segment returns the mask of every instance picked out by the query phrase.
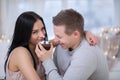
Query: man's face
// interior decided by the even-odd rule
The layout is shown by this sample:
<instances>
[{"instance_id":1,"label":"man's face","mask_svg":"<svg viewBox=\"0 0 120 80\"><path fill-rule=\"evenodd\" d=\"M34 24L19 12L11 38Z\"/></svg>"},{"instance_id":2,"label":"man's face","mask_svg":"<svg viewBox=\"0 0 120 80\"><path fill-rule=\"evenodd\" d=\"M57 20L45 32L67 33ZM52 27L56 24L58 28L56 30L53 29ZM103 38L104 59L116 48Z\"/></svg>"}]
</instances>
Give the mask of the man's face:
<instances>
[{"instance_id":1,"label":"man's face","mask_svg":"<svg viewBox=\"0 0 120 80\"><path fill-rule=\"evenodd\" d=\"M73 34L69 35L68 36L65 32L65 25L60 25L58 26L54 25L54 29L55 39L54 39L56 43L58 43L62 46L60 47L67 49L65 48L69 48L73 47L74 35Z\"/></svg>"}]
</instances>

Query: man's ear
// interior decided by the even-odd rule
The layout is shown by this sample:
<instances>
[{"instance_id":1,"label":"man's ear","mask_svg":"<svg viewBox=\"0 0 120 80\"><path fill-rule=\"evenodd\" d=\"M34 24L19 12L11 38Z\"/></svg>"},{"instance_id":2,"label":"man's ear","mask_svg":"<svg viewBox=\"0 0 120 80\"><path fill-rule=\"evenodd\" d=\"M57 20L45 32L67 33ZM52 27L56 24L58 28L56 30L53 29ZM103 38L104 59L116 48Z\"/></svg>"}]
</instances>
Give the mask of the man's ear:
<instances>
[{"instance_id":1,"label":"man's ear","mask_svg":"<svg viewBox=\"0 0 120 80\"><path fill-rule=\"evenodd\" d=\"M73 34L75 37L79 37L80 35L79 30L78 32L77 30L73 32Z\"/></svg>"}]
</instances>

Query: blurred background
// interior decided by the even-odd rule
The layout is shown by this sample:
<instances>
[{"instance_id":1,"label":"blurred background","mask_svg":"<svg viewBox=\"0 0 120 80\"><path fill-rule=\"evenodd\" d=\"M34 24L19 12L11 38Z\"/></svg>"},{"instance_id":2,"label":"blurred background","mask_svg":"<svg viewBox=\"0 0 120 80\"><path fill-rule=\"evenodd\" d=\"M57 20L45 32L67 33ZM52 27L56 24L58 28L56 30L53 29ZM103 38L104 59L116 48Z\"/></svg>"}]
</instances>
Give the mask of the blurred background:
<instances>
[{"instance_id":1,"label":"blurred background","mask_svg":"<svg viewBox=\"0 0 120 80\"><path fill-rule=\"evenodd\" d=\"M17 18L22 12L27 11L33 11L37 13L41 16L42 16L45 22L47 29L48 34L48 38L50 39L54 38L53 28L52 19L60 10L65 9L72 8L76 10L82 14L85 20L85 30L91 31L93 33L99 38L99 44L98 44L103 51L107 58L109 67L110 76L110 80L120 80L120 76L119 78L120 72L120 0L0 0L0 79L3 79L5 75L4 70L4 63L11 38L14 30L15 22Z\"/></svg>"}]
</instances>

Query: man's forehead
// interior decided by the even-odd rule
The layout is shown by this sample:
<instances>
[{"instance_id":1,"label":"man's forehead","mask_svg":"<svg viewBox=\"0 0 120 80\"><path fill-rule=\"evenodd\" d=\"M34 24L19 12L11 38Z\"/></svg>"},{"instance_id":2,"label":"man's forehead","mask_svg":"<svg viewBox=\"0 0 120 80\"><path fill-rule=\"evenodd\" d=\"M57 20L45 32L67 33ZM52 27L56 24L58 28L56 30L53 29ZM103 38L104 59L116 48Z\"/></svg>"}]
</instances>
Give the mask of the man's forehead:
<instances>
[{"instance_id":1,"label":"man's forehead","mask_svg":"<svg viewBox=\"0 0 120 80\"><path fill-rule=\"evenodd\" d=\"M65 29L65 25L54 25L54 29L57 30L64 31Z\"/></svg>"},{"instance_id":2,"label":"man's forehead","mask_svg":"<svg viewBox=\"0 0 120 80\"><path fill-rule=\"evenodd\" d=\"M54 26L54 33L57 35L61 35L65 33L65 27L63 26Z\"/></svg>"}]
</instances>

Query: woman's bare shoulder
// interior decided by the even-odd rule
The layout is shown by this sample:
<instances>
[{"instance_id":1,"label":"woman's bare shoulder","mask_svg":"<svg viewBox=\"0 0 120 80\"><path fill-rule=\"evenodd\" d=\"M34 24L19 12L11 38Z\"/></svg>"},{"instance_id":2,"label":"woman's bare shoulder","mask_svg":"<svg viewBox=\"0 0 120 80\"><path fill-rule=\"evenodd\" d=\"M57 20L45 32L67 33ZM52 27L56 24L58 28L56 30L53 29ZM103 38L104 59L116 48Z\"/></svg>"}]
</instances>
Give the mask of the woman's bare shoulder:
<instances>
[{"instance_id":1,"label":"woman's bare shoulder","mask_svg":"<svg viewBox=\"0 0 120 80\"><path fill-rule=\"evenodd\" d=\"M16 48L11 52L16 53L17 51L17 53L21 52L19 53L24 52L29 52L27 48L20 46L22 47L18 47Z\"/></svg>"},{"instance_id":2,"label":"woman's bare shoulder","mask_svg":"<svg viewBox=\"0 0 120 80\"><path fill-rule=\"evenodd\" d=\"M22 47L18 47L16 48L11 52L12 56L11 54L11 59L14 60L15 64L19 65L17 64L21 63L28 63L26 62L31 61L30 54L28 50L27 49L27 48Z\"/></svg>"},{"instance_id":3,"label":"woman's bare shoulder","mask_svg":"<svg viewBox=\"0 0 120 80\"><path fill-rule=\"evenodd\" d=\"M9 68L14 71L18 71L20 66L24 66L24 64L28 64L26 63L31 62L31 58L30 57L29 52L26 48L22 47L18 47L16 48L11 52L9 64Z\"/></svg>"}]
</instances>

